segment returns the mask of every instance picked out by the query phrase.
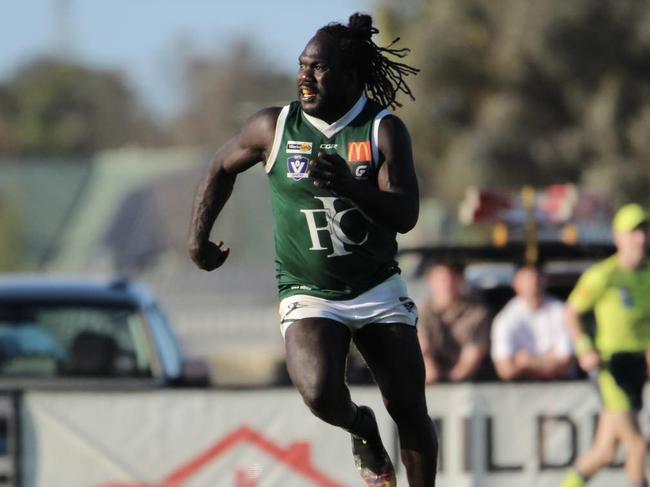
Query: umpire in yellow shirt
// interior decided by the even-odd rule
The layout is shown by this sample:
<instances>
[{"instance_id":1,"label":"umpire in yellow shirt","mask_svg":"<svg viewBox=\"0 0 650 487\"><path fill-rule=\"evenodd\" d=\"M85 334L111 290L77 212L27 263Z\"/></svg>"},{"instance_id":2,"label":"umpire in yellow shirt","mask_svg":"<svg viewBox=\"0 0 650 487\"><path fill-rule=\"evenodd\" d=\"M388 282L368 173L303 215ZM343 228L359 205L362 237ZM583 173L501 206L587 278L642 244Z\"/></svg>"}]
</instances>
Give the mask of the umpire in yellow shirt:
<instances>
[{"instance_id":1,"label":"umpire in yellow shirt","mask_svg":"<svg viewBox=\"0 0 650 487\"><path fill-rule=\"evenodd\" d=\"M632 487L648 487L645 471L646 441L640 431L637 415L642 406L642 392L648 368L646 355L650 342L650 266L647 255L649 213L637 204L628 204L619 209L613 220L612 229L617 252L612 256L593 266L583 274L569 297L566 312L567 321L581 367L596 379L603 407L599 419L596 435L592 448L580 458L561 487L583 487L594 474L614 460L619 442L626 448L625 468ZM581 315L594 311L596 322L595 341L585 332Z\"/></svg>"}]
</instances>

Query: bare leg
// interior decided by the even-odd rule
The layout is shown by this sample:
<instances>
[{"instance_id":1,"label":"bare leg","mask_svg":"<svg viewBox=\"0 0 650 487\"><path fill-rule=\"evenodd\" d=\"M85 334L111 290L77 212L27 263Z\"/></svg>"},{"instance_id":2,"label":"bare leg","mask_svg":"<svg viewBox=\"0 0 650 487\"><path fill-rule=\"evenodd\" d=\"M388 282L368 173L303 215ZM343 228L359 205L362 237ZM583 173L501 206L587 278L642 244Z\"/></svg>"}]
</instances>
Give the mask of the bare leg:
<instances>
[{"instance_id":1,"label":"bare leg","mask_svg":"<svg viewBox=\"0 0 650 487\"><path fill-rule=\"evenodd\" d=\"M576 465L578 471L587 478L591 477L614 460L618 444L622 442L626 448L626 461L625 466L628 477L634 485L641 485L645 480L645 458L647 449L645 440L639 428L635 413L617 413L603 412L600 417L594 445L584 456L579 459Z\"/></svg>"},{"instance_id":2,"label":"bare leg","mask_svg":"<svg viewBox=\"0 0 650 487\"><path fill-rule=\"evenodd\" d=\"M435 483L437 456L437 441L431 420L428 415L424 390L424 365L415 327L402 324L372 324L364 327L355 334L354 341L370 368L381 391L387 410L397 425L400 441L401 457L406 469L410 487L433 487Z\"/></svg>"},{"instance_id":3,"label":"bare leg","mask_svg":"<svg viewBox=\"0 0 650 487\"><path fill-rule=\"evenodd\" d=\"M626 457L625 468L629 478L634 485L640 485L646 480L645 471L645 460L647 449L645 439L641 433L635 412L631 412L626 414L617 414L615 417L616 429L622 442L626 449Z\"/></svg>"},{"instance_id":4,"label":"bare leg","mask_svg":"<svg viewBox=\"0 0 650 487\"><path fill-rule=\"evenodd\" d=\"M615 415L607 412L602 412L599 418L598 425L594 442L590 450L577 461L576 465L578 472L589 479L601 469L614 461L618 444L615 421Z\"/></svg>"},{"instance_id":5,"label":"bare leg","mask_svg":"<svg viewBox=\"0 0 650 487\"><path fill-rule=\"evenodd\" d=\"M300 393L305 403L314 414L324 421L333 425L348 428L353 422L356 415L356 408L351 400L349 390L345 383L345 369L351 334L347 327L335 321L319 318L308 318L293 323L285 332L285 343L287 366L290 377Z\"/></svg>"}]
</instances>

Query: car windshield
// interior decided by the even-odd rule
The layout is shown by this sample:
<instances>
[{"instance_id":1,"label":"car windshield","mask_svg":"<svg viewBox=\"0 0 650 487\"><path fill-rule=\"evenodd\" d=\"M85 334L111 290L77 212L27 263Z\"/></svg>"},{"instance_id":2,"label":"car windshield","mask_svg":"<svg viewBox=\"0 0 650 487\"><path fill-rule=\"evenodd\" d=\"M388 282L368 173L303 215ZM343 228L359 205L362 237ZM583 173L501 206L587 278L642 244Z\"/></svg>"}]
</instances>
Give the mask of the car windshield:
<instances>
[{"instance_id":1,"label":"car windshield","mask_svg":"<svg viewBox=\"0 0 650 487\"><path fill-rule=\"evenodd\" d=\"M142 316L136 308L120 304L73 304L22 302L0 302L0 378L21 377L146 377L151 375L151 366Z\"/></svg>"}]
</instances>

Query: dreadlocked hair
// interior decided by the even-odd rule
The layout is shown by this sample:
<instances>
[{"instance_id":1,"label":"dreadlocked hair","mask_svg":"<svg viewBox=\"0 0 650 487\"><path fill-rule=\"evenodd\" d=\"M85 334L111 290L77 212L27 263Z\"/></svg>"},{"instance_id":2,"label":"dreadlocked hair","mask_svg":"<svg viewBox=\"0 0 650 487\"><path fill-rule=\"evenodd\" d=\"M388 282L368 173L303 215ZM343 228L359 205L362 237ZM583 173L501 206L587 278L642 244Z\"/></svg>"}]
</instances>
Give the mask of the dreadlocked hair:
<instances>
[{"instance_id":1,"label":"dreadlocked hair","mask_svg":"<svg viewBox=\"0 0 650 487\"><path fill-rule=\"evenodd\" d=\"M347 26L337 23L331 23L318 30L326 33L337 42L342 56L343 65L357 71L364 88L364 94L382 106L394 109L403 105L396 100L396 96L399 90L415 100L411 90L403 78L409 75L417 74L420 70L400 62L388 59L387 55L403 59L411 50L407 48L396 48L392 47L401 39L398 37L386 47L379 47L371 39L372 35L377 34L379 30L372 26L372 17L365 14L355 13L350 18Z\"/></svg>"}]
</instances>

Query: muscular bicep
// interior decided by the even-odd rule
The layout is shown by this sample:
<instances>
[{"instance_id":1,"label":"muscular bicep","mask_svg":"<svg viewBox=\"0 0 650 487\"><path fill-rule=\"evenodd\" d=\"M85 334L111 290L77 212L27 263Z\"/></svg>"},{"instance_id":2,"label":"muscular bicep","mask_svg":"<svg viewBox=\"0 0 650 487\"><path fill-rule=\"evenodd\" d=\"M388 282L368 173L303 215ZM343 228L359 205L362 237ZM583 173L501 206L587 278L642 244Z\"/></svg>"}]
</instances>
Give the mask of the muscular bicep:
<instances>
[{"instance_id":1,"label":"muscular bicep","mask_svg":"<svg viewBox=\"0 0 650 487\"><path fill-rule=\"evenodd\" d=\"M217 152L214 157L213 164L219 167L226 173L234 175L244 171L256 164L265 160L270 152L273 143L276 123L280 108L274 107L262 110L247 120L239 131L224 144Z\"/></svg>"},{"instance_id":2,"label":"muscular bicep","mask_svg":"<svg viewBox=\"0 0 650 487\"><path fill-rule=\"evenodd\" d=\"M378 174L378 186L380 190L389 192L398 193L410 196L416 201L418 200L418 186L414 166L410 136L403 122L395 116L391 115L382 119L379 128L378 146L380 155L380 168Z\"/></svg>"}]
</instances>

